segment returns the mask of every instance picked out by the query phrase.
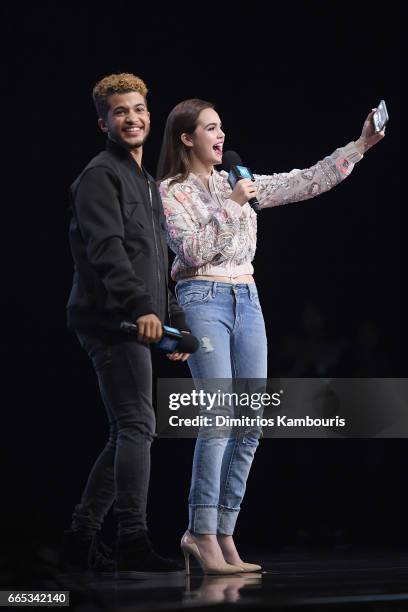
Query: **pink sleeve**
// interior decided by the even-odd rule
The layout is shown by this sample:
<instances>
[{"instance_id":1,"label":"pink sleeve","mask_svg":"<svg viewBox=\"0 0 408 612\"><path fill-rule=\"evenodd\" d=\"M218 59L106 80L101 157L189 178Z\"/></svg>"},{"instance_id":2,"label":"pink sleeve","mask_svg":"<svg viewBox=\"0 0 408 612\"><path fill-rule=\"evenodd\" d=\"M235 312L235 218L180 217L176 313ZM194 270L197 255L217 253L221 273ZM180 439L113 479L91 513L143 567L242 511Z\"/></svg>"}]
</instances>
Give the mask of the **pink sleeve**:
<instances>
[{"instance_id":1,"label":"pink sleeve","mask_svg":"<svg viewBox=\"0 0 408 612\"><path fill-rule=\"evenodd\" d=\"M278 173L271 175L255 175L255 179L261 208L271 207L292 202L296 202L312 198L329 190L349 176L356 162L363 158L356 148L353 141L346 146L338 149L331 155L318 162L311 167L303 170L295 169L288 173Z\"/></svg>"}]
</instances>

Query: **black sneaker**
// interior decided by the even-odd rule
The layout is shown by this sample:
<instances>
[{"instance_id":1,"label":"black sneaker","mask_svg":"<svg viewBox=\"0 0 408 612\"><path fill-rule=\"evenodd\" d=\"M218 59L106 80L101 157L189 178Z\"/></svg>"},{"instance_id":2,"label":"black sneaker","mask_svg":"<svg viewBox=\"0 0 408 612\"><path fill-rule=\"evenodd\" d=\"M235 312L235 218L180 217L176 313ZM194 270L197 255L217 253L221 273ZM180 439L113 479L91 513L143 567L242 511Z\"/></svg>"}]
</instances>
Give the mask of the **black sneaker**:
<instances>
[{"instance_id":1,"label":"black sneaker","mask_svg":"<svg viewBox=\"0 0 408 612\"><path fill-rule=\"evenodd\" d=\"M100 538L98 534L92 536L86 535L78 531L68 530L64 532L60 561L60 567L65 571L76 571L91 570L101 572L113 572L116 568L116 562L109 558L112 551Z\"/></svg>"},{"instance_id":2,"label":"black sneaker","mask_svg":"<svg viewBox=\"0 0 408 612\"><path fill-rule=\"evenodd\" d=\"M119 538L117 549L117 568L118 574L125 574L118 577L128 577L125 573L136 573L140 576L144 574L148 575L179 572L183 571L184 567L175 561L158 555L154 550L148 535L147 531L140 531L125 538Z\"/></svg>"}]
</instances>

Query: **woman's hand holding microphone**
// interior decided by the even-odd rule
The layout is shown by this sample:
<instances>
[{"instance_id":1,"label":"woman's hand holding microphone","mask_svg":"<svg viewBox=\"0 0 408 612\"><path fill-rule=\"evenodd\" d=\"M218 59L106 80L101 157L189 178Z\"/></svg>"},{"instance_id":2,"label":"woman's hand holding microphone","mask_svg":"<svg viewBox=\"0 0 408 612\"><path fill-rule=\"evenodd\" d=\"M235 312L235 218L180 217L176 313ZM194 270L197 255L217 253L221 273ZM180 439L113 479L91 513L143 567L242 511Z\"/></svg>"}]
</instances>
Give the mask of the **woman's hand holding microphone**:
<instances>
[{"instance_id":1,"label":"woman's hand holding microphone","mask_svg":"<svg viewBox=\"0 0 408 612\"><path fill-rule=\"evenodd\" d=\"M237 203L242 206L246 204L251 198L258 198L258 195L255 184L251 179L240 179L236 184L229 198Z\"/></svg>"}]
</instances>

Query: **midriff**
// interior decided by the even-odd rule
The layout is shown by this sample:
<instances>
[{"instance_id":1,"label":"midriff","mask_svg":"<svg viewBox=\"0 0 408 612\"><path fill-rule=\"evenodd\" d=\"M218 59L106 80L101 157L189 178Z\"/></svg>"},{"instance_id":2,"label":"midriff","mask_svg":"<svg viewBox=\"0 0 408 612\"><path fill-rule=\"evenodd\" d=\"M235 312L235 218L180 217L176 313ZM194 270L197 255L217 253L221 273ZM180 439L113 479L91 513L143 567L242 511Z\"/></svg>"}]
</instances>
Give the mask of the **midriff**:
<instances>
[{"instance_id":1,"label":"midriff","mask_svg":"<svg viewBox=\"0 0 408 612\"><path fill-rule=\"evenodd\" d=\"M241 283L255 283L254 279L252 275L243 275L232 278L233 277L221 276L214 276L199 275L191 277L181 279L184 280L206 280L214 282L222 282L234 284Z\"/></svg>"}]
</instances>

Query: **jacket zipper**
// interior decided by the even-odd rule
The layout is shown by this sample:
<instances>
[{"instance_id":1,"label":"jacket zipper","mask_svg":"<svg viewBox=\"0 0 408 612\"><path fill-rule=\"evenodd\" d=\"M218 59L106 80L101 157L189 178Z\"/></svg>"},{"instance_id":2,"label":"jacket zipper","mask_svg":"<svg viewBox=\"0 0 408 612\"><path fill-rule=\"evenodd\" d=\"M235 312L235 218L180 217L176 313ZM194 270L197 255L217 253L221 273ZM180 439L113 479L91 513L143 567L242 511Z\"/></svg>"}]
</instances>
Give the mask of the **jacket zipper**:
<instances>
[{"instance_id":1,"label":"jacket zipper","mask_svg":"<svg viewBox=\"0 0 408 612\"><path fill-rule=\"evenodd\" d=\"M223 206L223 202L219 195L216 183L216 181L213 174L210 178L213 193L210 195L214 195L217 201L220 206ZM210 188L210 192L211 194L211 190Z\"/></svg>"},{"instance_id":2,"label":"jacket zipper","mask_svg":"<svg viewBox=\"0 0 408 612\"><path fill-rule=\"evenodd\" d=\"M149 179L147 179L149 194L152 221L155 246L158 271L157 296L159 302L161 303L160 287L161 283L161 279L160 264L158 246L157 242L157 238L155 229L154 212L153 206L152 199L151 187ZM168 311L168 301L166 295L167 309Z\"/></svg>"},{"instance_id":3,"label":"jacket zipper","mask_svg":"<svg viewBox=\"0 0 408 612\"><path fill-rule=\"evenodd\" d=\"M220 206L222 207L224 202L223 201L220 196L218 191L215 178L213 173L210 178L213 193ZM232 265L230 261L226 261L226 268L229 273L228 277L232 280L231 271L231 269Z\"/></svg>"}]
</instances>

